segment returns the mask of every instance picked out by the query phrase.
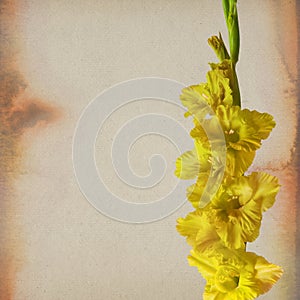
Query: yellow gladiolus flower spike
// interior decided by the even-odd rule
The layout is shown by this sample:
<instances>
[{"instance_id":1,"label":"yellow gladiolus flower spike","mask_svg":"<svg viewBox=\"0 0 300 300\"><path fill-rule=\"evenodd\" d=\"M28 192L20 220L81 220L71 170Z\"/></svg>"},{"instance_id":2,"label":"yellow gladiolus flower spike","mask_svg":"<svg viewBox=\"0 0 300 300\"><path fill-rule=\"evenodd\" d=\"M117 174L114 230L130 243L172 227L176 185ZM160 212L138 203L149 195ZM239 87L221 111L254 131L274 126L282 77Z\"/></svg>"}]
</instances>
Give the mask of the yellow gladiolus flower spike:
<instances>
[{"instance_id":1,"label":"yellow gladiolus flower spike","mask_svg":"<svg viewBox=\"0 0 300 300\"><path fill-rule=\"evenodd\" d=\"M268 137L275 126L275 122L270 114L241 109L241 101L236 68L239 52L239 32L237 10L237 0L223 0L224 13L228 29L230 45L230 56L221 35L210 38L209 43L220 59L220 63L210 63L211 70L206 75L207 82L183 88L180 98L182 103L187 109L185 116L193 116L194 128L189 132L194 141L194 149L183 154L177 159L175 175L182 179L196 179L195 183L187 188L187 197L196 210L177 220L177 231L186 238L187 242L193 249L188 259L191 266L196 266L207 282L203 296L203 300L251 300L270 290L284 272L279 266L270 263L262 257L246 251L246 244L255 240L259 234L263 212L272 207L279 189L278 178L262 172L254 172L247 177L245 173L254 160L256 151L260 148L262 141Z\"/></svg>"}]
</instances>

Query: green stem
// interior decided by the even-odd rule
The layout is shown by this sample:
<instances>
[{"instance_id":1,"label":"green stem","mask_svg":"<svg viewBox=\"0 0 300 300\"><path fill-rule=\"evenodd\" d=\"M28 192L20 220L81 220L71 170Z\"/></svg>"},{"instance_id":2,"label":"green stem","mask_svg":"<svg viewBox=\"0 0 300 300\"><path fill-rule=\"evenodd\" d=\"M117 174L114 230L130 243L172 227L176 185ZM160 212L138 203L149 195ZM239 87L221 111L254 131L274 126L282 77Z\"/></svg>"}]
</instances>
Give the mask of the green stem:
<instances>
[{"instance_id":1,"label":"green stem","mask_svg":"<svg viewBox=\"0 0 300 300\"><path fill-rule=\"evenodd\" d=\"M230 52L231 59L234 65L238 62L239 51L240 45L239 24L238 23L237 4L237 0L222 0L223 4L224 14L227 26L229 36Z\"/></svg>"},{"instance_id":2,"label":"green stem","mask_svg":"<svg viewBox=\"0 0 300 300\"><path fill-rule=\"evenodd\" d=\"M222 0L224 13L225 18L228 30L230 49L230 56L232 64L233 76L232 88L233 90L233 104L236 105L241 106L241 99L238 80L236 72L236 65L238 61L240 45L240 39L239 28L237 8L237 0Z\"/></svg>"},{"instance_id":3,"label":"green stem","mask_svg":"<svg viewBox=\"0 0 300 300\"><path fill-rule=\"evenodd\" d=\"M233 92L233 105L236 105L241 107L241 99L239 85L238 79L236 71L235 66L236 65L232 64L233 78L232 86Z\"/></svg>"}]
</instances>

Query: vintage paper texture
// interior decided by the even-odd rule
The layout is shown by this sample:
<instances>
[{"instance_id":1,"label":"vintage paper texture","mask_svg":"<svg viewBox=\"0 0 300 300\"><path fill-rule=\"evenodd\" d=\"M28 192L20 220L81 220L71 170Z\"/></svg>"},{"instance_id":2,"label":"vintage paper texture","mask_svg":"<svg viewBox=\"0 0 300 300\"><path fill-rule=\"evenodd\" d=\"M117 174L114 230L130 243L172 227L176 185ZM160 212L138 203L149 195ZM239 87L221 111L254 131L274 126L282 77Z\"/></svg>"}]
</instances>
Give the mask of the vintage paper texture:
<instances>
[{"instance_id":1,"label":"vintage paper texture","mask_svg":"<svg viewBox=\"0 0 300 300\"><path fill-rule=\"evenodd\" d=\"M176 219L192 210L188 202L175 213L159 222L137 225L118 222L99 214L86 200L78 188L72 166L72 139L77 121L84 107L103 90L119 82L138 77L153 76L170 78L189 85L203 81L209 62L217 61L205 41L208 37L221 31L226 40L226 30L220 1L128 1L4 0L0 2L1 23L0 51L1 71L1 148L0 167L1 208L0 231L1 246L0 259L0 300L101 299L201 299L204 282L195 269L188 266L186 258L190 249L175 230ZM241 37L241 50L238 70L243 106L274 115L277 126L257 154L252 170L263 170L279 177L282 187L273 208L264 215L260 237L247 248L283 267L285 271L284 276L272 290L259 299L298 299L296 288L296 206L297 178L295 163L297 122L297 59L298 49L296 12L299 5L294 1L239 1ZM153 201L174 186L173 166L178 153L174 147L160 137L145 138L136 144L130 157L133 169L140 174L148 174L147 160L150 154L158 152L164 154L168 166L164 180L155 190L136 191L120 181L112 169L109 148L113 136L124 122L143 112L167 112L178 120L183 119L182 110L157 103L154 101L122 108L108 119L96 144L96 162L99 168L107 169L105 183L118 195L128 201L139 202Z\"/></svg>"}]
</instances>

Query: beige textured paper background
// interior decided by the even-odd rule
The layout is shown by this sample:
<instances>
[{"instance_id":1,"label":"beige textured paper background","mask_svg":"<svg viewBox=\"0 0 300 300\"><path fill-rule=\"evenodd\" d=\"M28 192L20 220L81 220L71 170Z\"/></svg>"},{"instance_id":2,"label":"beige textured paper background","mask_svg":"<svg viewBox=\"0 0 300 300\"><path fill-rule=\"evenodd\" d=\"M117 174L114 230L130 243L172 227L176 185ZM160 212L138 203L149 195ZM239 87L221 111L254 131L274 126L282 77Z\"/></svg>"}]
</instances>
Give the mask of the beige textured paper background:
<instances>
[{"instance_id":1,"label":"beige textured paper background","mask_svg":"<svg viewBox=\"0 0 300 300\"><path fill-rule=\"evenodd\" d=\"M16 135L7 132L16 145L12 147L16 173L9 182L3 180L1 237L2 251L1 299L27 300L74 299L201 299L204 282L195 269L188 266L186 258L190 249L175 230L176 219L192 210L188 203L175 213L162 221L141 225L124 224L110 219L97 212L86 200L79 190L73 172L71 153L74 129L81 112L92 99L105 89L119 82L133 78L147 76L167 77L189 85L203 81L208 68L207 61L217 61L206 43L208 37L221 31L226 38L221 1L75 1L59 1L21 0L15 5L6 4L4 8L10 12L3 22L11 28L7 34L14 37L13 42L1 45L9 60L11 44L14 49L12 66L25 78L27 85L19 102L42 100L50 107L39 109L44 117L36 118L34 124ZM239 10L242 39L238 73L241 87L243 106L273 114L278 125L259 151L252 169L267 171L279 177L282 187L274 208L265 214L260 237L248 248L285 268L285 274L272 291L259 299L297 299L295 281L296 188L293 161L296 137L297 30L295 1L240 1ZM112 136L123 122L144 111L166 112L179 120L183 119L182 111L159 104L153 106L145 104L127 107L113 115L106 123L96 145L96 158L98 167L107 169L106 182L116 193L129 201L146 202L169 191L175 182L173 175L174 162L178 154L171 145L154 137L140 141L132 154L132 167L141 175L147 171L147 156L154 152L164 153L168 166L166 177L158 189L144 192L135 191L120 183L111 168L108 151ZM3 178L8 170L2 167ZM7 41L7 36L2 35L2 41Z\"/></svg>"}]
</instances>

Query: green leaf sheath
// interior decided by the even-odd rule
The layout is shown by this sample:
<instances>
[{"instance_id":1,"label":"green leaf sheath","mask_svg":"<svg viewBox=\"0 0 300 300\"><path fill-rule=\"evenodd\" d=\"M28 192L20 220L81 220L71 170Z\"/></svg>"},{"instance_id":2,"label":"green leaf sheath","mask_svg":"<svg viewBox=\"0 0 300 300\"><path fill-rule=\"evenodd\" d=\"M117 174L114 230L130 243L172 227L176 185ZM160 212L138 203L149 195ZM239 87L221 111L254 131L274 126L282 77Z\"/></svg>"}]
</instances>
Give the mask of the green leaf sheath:
<instances>
[{"instance_id":1,"label":"green leaf sheath","mask_svg":"<svg viewBox=\"0 0 300 300\"><path fill-rule=\"evenodd\" d=\"M237 0L222 0L224 13L225 18L228 30L229 37L230 51L230 55L232 64L233 74L233 80L232 84L233 94L233 104L236 105L241 106L241 100L238 80L236 72L236 63L238 62L240 43L240 39L238 19L237 8Z\"/></svg>"},{"instance_id":2,"label":"green leaf sheath","mask_svg":"<svg viewBox=\"0 0 300 300\"><path fill-rule=\"evenodd\" d=\"M223 4L223 8L226 21L227 23L227 20L229 12L229 0L222 0Z\"/></svg>"},{"instance_id":3,"label":"green leaf sheath","mask_svg":"<svg viewBox=\"0 0 300 300\"><path fill-rule=\"evenodd\" d=\"M236 105L241 107L241 98L240 93L239 84L236 72L235 66L233 63L232 67L233 71L233 80L232 85L233 93L233 105Z\"/></svg>"},{"instance_id":4,"label":"green leaf sheath","mask_svg":"<svg viewBox=\"0 0 300 300\"><path fill-rule=\"evenodd\" d=\"M223 4L224 14L228 30L230 47L230 51L231 59L234 65L238 62L239 50L240 46L239 27L238 21L237 6L237 0L223 0Z\"/></svg>"}]
</instances>

